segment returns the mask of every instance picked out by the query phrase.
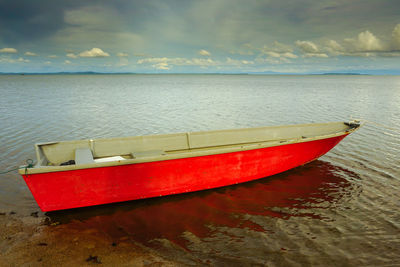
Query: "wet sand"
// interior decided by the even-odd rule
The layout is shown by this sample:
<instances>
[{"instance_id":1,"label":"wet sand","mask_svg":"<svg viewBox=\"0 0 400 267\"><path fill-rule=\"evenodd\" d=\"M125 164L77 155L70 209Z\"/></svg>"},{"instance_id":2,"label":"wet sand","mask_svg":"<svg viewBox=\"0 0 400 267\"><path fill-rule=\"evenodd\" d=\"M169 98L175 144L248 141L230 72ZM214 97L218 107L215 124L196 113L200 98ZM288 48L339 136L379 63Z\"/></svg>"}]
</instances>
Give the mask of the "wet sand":
<instances>
[{"instance_id":1,"label":"wet sand","mask_svg":"<svg viewBox=\"0 0 400 267\"><path fill-rule=\"evenodd\" d=\"M101 264L109 266L173 266L182 265L185 263L163 258L151 249L146 248L126 237L122 237L117 241L112 240L104 233L96 229L88 229L83 231L70 229L64 225L60 225L56 222L51 223L43 216L35 217L31 216L27 217L21 217L16 214L7 214L1 213L0 218L0 266L92 266L97 264Z\"/></svg>"}]
</instances>

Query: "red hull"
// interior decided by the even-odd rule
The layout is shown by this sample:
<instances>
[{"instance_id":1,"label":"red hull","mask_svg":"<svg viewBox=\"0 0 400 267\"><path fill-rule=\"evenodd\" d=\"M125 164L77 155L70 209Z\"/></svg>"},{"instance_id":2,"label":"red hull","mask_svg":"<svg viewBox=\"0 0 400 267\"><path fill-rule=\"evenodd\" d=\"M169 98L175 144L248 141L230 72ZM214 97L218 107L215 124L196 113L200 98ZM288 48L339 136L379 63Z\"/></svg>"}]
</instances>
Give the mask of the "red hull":
<instances>
[{"instance_id":1,"label":"red hull","mask_svg":"<svg viewBox=\"0 0 400 267\"><path fill-rule=\"evenodd\" d=\"M346 135L319 140L237 152L188 158L115 166L46 173L23 175L26 182L42 211L50 211L88 206L146 198L196 191L240 183L273 175L296 167L318 158L326 153L342 140Z\"/></svg>"}]
</instances>

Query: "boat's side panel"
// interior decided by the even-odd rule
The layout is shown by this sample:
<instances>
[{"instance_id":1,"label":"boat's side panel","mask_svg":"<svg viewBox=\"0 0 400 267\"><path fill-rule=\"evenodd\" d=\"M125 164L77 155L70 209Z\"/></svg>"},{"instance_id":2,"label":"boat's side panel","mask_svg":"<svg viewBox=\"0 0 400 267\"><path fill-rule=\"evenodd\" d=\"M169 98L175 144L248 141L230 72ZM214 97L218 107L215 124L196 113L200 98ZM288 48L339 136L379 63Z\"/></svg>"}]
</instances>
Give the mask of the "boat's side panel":
<instances>
[{"instance_id":1,"label":"boat's side panel","mask_svg":"<svg viewBox=\"0 0 400 267\"><path fill-rule=\"evenodd\" d=\"M26 182L41 209L47 211L80 207L152 197L188 192L224 186L261 178L287 170L303 164L322 156L343 139L346 135L320 140L230 153L188 158L117 166L38 174L23 176Z\"/></svg>"}]
</instances>

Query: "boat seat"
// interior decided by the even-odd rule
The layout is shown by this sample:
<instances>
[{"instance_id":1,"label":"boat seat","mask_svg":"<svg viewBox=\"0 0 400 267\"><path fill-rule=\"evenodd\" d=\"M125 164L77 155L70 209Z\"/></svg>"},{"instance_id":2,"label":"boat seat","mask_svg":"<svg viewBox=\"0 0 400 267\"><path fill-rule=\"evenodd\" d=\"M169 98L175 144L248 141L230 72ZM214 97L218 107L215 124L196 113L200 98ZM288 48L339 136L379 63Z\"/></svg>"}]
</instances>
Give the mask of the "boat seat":
<instances>
[{"instance_id":1,"label":"boat seat","mask_svg":"<svg viewBox=\"0 0 400 267\"><path fill-rule=\"evenodd\" d=\"M120 156L114 156L110 157L107 157L95 159L94 161L97 163L111 162L116 161L126 160L126 159Z\"/></svg>"},{"instance_id":2,"label":"boat seat","mask_svg":"<svg viewBox=\"0 0 400 267\"><path fill-rule=\"evenodd\" d=\"M76 165L83 164L88 164L93 163L95 162L93 156L92 152L90 148L79 148L75 150L75 163Z\"/></svg>"},{"instance_id":3,"label":"boat seat","mask_svg":"<svg viewBox=\"0 0 400 267\"><path fill-rule=\"evenodd\" d=\"M133 158L138 158L155 157L165 155L166 155L165 151L161 150L151 150L147 151L133 152L131 153Z\"/></svg>"}]
</instances>

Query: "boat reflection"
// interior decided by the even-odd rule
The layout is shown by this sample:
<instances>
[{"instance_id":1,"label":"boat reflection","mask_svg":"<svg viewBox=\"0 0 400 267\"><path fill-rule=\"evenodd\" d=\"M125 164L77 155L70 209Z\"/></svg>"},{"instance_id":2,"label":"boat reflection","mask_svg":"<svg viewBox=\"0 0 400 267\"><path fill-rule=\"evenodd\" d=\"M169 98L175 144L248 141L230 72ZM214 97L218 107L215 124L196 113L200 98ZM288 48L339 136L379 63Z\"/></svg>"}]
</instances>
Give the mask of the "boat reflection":
<instances>
[{"instance_id":1,"label":"boat reflection","mask_svg":"<svg viewBox=\"0 0 400 267\"><path fill-rule=\"evenodd\" d=\"M358 179L357 175L347 170L323 161L315 161L304 166L267 178L238 185L211 190L158 198L62 211L47 213L51 220L59 222L72 229L77 230L96 229L106 234L117 243L121 238L134 240L148 246L152 245L152 240L163 238L185 248L188 240L183 237L183 232L190 232L200 238L211 236L219 227L244 228L255 231L269 231L261 225L249 219L252 215L261 216L266 218L275 217L287 219L293 216L304 216L321 220L332 220L320 214L321 209L344 207L353 195L361 190L352 180Z\"/></svg>"}]
</instances>

